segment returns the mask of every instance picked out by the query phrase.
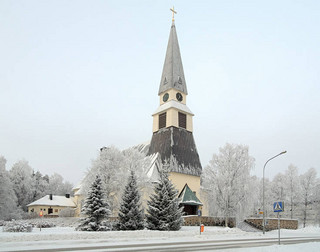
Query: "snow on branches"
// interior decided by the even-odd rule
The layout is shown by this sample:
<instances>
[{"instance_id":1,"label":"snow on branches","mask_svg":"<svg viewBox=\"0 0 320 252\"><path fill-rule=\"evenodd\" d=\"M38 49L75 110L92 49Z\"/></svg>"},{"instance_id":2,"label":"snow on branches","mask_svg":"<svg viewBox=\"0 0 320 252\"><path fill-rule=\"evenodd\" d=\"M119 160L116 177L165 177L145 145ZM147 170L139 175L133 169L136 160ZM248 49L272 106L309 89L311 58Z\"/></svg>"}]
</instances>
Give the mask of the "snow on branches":
<instances>
[{"instance_id":1,"label":"snow on branches","mask_svg":"<svg viewBox=\"0 0 320 252\"><path fill-rule=\"evenodd\" d=\"M146 218L147 224L147 228L153 230L160 230L164 231L171 230L179 230L181 227L183 221L182 217L182 213L183 209L179 205L179 201L177 197L178 193L169 179L167 172L162 171L160 174L160 180L155 186L153 196L152 194L148 203L148 208Z\"/></svg>"},{"instance_id":2,"label":"snow on branches","mask_svg":"<svg viewBox=\"0 0 320 252\"><path fill-rule=\"evenodd\" d=\"M110 215L110 211L108 202L104 198L103 190L101 184L101 178L97 175L89 190L88 195L82 208L82 213L87 216L83 218L77 229L83 231L106 231L110 230L110 227L106 221L106 220Z\"/></svg>"},{"instance_id":3,"label":"snow on branches","mask_svg":"<svg viewBox=\"0 0 320 252\"><path fill-rule=\"evenodd\" d=\"M140 196L135 175L132 170L129 178L128 182L123 193L122 200L118 215L119 219L117 226L119 230L140 230L144 228L144 219L143 210L141 210L141 205Z\"/></svg>"}]
</instances>

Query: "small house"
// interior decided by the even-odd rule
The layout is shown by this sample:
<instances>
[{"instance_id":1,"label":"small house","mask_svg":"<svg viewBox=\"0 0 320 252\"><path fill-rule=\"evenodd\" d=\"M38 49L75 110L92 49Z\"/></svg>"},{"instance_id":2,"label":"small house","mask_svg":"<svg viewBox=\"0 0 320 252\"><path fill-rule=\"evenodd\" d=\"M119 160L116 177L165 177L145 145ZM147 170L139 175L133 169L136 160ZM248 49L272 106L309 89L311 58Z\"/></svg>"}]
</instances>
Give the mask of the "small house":
<instances>
[{"instance_id":1,"label":"small house","mask_svg":"<svg viewBox=\"0 0 320 252\"><path fill-rule=\"evenodd\" d=\"M70 208L76 208L76 205L74 201L74 197L70 197L70 194L66 194L65 196L61 196L49 194L27 205L28 209L28 213L31 214L36 213L39 217L41 210L43 214L43 215L48 217L50 216L55 217L59 216L59 214L63 209Z\"/></svg>"}]
</instances>

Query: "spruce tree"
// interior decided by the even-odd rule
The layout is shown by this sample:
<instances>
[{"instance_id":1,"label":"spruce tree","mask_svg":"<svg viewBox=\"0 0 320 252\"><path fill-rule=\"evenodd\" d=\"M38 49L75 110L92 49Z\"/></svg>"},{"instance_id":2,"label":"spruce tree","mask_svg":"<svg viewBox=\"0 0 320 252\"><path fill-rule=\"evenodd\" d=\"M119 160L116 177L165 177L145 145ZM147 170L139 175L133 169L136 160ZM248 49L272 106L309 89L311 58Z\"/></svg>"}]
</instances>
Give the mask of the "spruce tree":
<instances>
[{"instance_id":1,"label":"spruce tree","mask_svg":"<svg viewBox=\"0 0 320 252\"><path fill-rule=\"evenodd\" d=\"M150 198L148 202L148 208L146 217L147 223L147 228L153 230L179 230L181 227L183 221L182 216L182 210L184 209L179 207L179 201L177 197L178 193L169 179L167 172L160 172L160 181L156 185L154 194Z\"/></svg>"},{"instance_id":2,"label":"spruce tree","mask_svg":"<svg viewBox=\"0 0 320 252\"><path fill-rule=\"evenodd\" d=\"M137 183L135 175L133 171L131 171L131 174L128 180L128 182L123 193L121 206L118 214L119 218L118 227L119 230L140 230L144 228L144 221L143 210L141 210L140 194L138 190Z\"/></svg>"},{"instance_id":3,"label":"spruce tree","mask_svg":"<svg viewBox=\"0 0 320 252\"><path fill-rule=\"evenodd\" d=\"M104 200L104 195L103 193L101 180L97 174L96 178L90 187L87 197L81 211L86 217L82 219L81 223L77 229L83 231L106 231L111 229L105 220L109 217L111 212L108 202Z\"/></svg>"}]
</instances>

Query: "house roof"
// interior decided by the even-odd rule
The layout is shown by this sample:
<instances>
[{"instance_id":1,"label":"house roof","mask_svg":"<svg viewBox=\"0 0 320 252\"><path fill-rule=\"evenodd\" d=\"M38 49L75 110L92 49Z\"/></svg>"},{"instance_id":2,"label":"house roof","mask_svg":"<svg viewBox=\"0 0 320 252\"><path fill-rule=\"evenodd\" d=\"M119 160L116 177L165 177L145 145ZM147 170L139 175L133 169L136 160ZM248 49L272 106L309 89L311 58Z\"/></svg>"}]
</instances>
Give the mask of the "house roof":
<instances>
[{"instance_id":1,"label":"house roof","mask_svg":"<svg viewBox=\"0 0 320 252\"><path fill-rule=\"evenodd\" d=\"M62 196L52 195L52 200L50 200L50 196L48 195L45 196L27 205L28 206L57 206L72 207L76 207L76 205L73 200L72 198L67 198L64 196Z\"/></svg>"},{"instance_id":2,"label":"house roof","mask_svg":"<svg viewBox=\"0 0 320 252\"><path fill-rule=\"evenodd\" d=\"M180 204L185 205L203 205L200 200L199 200L195 194L189 187L186 183L180 194L179 195L180 200L181 200Z\"/></svg>"},{"instance_id":3,"label":"house roof","mask_svg":"<svg viewBox=\"0 0 320 252\"><path fill-rule=\"evenodd\" d=\"M180 52L176 29L174 22L171 27L169 38L163 70L159 90L159 95L164 92L172 88L174 88L186 94L187 94L187 89L186 84Z\"/></svg>"}]
</instances>

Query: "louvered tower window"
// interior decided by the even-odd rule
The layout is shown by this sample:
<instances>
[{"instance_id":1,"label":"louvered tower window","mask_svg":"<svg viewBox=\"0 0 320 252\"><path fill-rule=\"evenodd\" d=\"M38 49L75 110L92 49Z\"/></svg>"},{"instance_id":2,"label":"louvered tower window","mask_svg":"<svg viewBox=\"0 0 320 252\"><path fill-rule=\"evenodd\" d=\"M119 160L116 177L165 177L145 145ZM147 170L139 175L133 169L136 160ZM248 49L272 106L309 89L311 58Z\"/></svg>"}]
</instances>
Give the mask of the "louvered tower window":
<instances>
[{"instance_id":1,"label":"louvered tower window","mask_svg":"<svg viewBox=\"0 0 320 252\"><path fill-rule=\"evenodd\" d=\"M179 127L186 129L186 123L187 119L186 118L186 114L184 114L180 112L178 114Z\"/></svg>"},{"instance_id":2,"label":"louvered tower window","mask_svg":"<svg viewBox=\"0 0 320 252\"><path fill-rule=\"evenodd\" d=\"M166 126L166 112L159 115L159 129L167 127Z\"/></svg>"}]
</instances>

